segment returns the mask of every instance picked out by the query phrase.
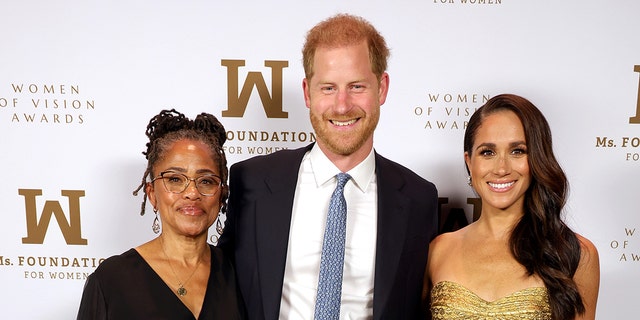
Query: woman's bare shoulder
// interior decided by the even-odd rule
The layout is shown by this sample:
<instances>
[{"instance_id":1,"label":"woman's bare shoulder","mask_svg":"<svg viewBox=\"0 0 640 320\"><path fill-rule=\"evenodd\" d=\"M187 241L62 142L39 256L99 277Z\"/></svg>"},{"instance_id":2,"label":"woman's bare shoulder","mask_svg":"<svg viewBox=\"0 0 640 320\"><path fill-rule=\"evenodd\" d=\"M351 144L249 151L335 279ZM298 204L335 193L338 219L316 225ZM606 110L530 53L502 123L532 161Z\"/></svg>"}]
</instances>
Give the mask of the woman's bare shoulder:
<instances>
[{"instance_id":1,"label":"woman's bare shoulder","mask_svg":"<svg viewBox=\"0 0 640 320\"><path fill-rule=\"evenodd\" d=\"M581 235L576 233L576 235L580 243L581 251L581 264L587 263L594 263L599 264L599 255L598 251L596 247L590 240L585 237Z\"/></svg>"},{"instance_id":2,"label":"woman's bare shoulder","mask_svg":"<svg viewBox=\"0 0 640 320\"><path fill-rule=\"evenodd\" d=\"M441 252L448 252L460 244L464 235L467 232L466 227L455 231L443 233L437 236L430 244L429 248L430 256L433 252L433 254L437 256Z\"/></svg>"},{"instance_id":3,"label":"woman's bare shoulder","mask_svg":"<svg viewBox=\"0 0 640 320\"><path fill-rule=\"evenodd\" d=\"M599 291L600 277L600 272L599 255L596 246L588 239L578 234L576 234L580 243L581 251L580 262L574 276L574 280L578 287L586 309L585 314L575 319L595 319L595 313Z\"/></svg>"}]
</instances>

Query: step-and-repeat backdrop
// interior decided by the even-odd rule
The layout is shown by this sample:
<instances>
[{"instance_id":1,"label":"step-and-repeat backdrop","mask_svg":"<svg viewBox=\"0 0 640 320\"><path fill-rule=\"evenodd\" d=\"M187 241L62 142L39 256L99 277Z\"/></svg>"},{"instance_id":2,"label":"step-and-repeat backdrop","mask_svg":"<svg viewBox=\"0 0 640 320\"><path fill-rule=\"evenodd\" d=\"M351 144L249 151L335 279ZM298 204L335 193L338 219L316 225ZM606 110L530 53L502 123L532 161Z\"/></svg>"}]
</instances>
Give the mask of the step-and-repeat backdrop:
<instances>
[{"instance_id":1,"label":"step-and-repeat backdrop","mask_svg":"<svg viewBox=\"0 0 640 320\"><path fill-rule=\"evenodd\" d=\"M601 284L598 319L628 319L638 317L637 298L640 281L640 18L640 1L548 0L302 1L31 1L3 1L0 5L0 201L0 283L2 287L1 319L74 319L85 279L103 259L152 239L152 212L139 216L141 198L132 195L144 172L145 126L160 109L174 107L192 117L203 111L219 116L229 132L226 150L230 164L250 157L302 146L315 141L302 95L301 47L307 30L321 20L340 11L360 15L371 21L384 34L393 53L390 62L390 91L375 138L376 151L407 166L439 187L443 228L454 228L473 218L475 196L467 185L461 139L469 116L489 98L503 92L522 94L541 108L552 126L555 151L572 184L565 217L573 228L596 243L601 259ZM215 243L218 237L212 228L210 242Z\"/></svg>"}]
</instances>

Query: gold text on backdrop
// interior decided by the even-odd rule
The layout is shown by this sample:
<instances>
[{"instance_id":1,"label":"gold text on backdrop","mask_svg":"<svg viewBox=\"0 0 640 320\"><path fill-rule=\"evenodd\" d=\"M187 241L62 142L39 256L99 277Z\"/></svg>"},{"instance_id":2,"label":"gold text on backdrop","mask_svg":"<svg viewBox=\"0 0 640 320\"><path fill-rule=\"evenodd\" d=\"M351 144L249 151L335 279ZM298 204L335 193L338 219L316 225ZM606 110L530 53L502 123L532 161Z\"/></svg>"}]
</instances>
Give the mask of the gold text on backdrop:
<instances>
[{"instance_id":1,"label":"gold text on backdrop","mask_svg":"<svg viewBox=\"0 0 640 320\"><path fill-rule=\"evenodd\" d=\"M239 67L246 65L244 60L221 60L221 65L227 67L227 71L228 103L227 110L222 111L222 117L243 117L247 107L251 93L255 87L258 92L264 110L268 118L288 118L288 113L283 110L283 69L288 67L288 61L275 61L265 60L265 66L271 68L272 79L271 84L271 95L270 95L262 73L254 71L248 72L241 91L239 91Z\"/></svg>"},{"instance_id":2,"label":"gold text on backdrop","mask_svg":"<svg viewBox=\"0 0 640 320\"><path fill-rule=\"evenodd\" d=\"M55 216L58 224L67 244L74 245L87 245L87 240L82 238L81 232L80 213L80 198L85 195L85 190L62 190L60 194L68 198L69 206L69 220L67 220L64 211L58 201L47 200L44 205L39 222L37 218L36 197L42 195L42 189L19 189L17 192L25 198L25 207L27 227L27 237L22 237L22 243L27 244L42 244L50 223L52 216Z\"/></svg>"},{"instance_id":3,"label":"gold text on backdrop","mask_svg":"<svg viewBox=\"0 0 640 320\"><path fill-rule=\"evenodd\" d=\"M629 122L631 124L640 124L640 78L639 81L637 97L636 115L632 117L630 117ZM634 68L634 72L636 72L640 73L640 65L635 65Z\"/></svg>"}]
</instances>

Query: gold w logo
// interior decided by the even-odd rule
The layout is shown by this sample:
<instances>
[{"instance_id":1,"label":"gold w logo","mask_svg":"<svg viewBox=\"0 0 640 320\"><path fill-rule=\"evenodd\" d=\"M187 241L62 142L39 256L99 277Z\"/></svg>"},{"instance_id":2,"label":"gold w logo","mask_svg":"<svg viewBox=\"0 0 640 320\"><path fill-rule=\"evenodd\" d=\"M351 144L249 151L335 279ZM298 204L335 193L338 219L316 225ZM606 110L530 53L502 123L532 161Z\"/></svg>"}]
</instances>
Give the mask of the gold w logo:
<instances>
[{"instance_id":1,"label":"gold w logo","mask_svg":"<svg viewBox=\"0 0 640 320\"><path fill-rule=\"evenodd\" d=\"M640 124L640 81L639 79L638 94L637 101L636 112L635 116L631 117L630 116L629 123L632 124ZM636 72L640 73L640 65L635 65L634 68L634 72Z\"/></svg>"},{"instance_id":2,"label":"gold w logo","mask_svg":"<svg viewBox=\"0 0 640 320\"><path fill-rule=\"evenodd\" d=\"M80 215L80 198L86 194L83 190L62 190L61 194L69 199L69 220L67 220L64 212L59 202L50 200L46 201L39 221L37 218L36 197L42 195L42 190L38 189L19 189L17 192L25 198L26 217L27 227L27 237L22 237L22 243L27 244L42 244L49 226L52 216L55 216L57 222L64 237L67 244L76 245L87 245L87 240L82 238L81 232Z\"/></svg>"},{"instance_id":3,"label":"gold w logo","mask_svg":"<svg viewBox=\"0 0 640 320\"><path fill-rule=\"evenodd\" d=\"M289 66L287 61L265 61L265 66L271 68L272 77L271 82L271 96L269 93L265 80L260 72L248 72L248 73L241 91L239 91L239 67L245 66L245 60L221 60L221 65L227 67L228 109L221 112L223 117L243 117L253 88L257 90L265 112L268 118L288 118L288 113L283 110L283 69Z\"/></svg>"}]
</instances>

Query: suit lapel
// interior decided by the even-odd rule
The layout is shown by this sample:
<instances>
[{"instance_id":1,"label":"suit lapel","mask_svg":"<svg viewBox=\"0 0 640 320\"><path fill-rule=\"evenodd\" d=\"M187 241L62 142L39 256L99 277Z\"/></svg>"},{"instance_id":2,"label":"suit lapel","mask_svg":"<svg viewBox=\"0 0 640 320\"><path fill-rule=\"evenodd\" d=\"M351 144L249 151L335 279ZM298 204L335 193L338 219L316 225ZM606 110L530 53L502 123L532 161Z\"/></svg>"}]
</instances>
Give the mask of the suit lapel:
<instances>
[{"instance_id":1,"label":"suit lapel","mask_svg":"<svg viewBox=\"0 0 640 320\"><path fill-rule=\"evenodd\" d=\"M405 240L408 221L409 200L401 192L404 182L403 177L395 172L389 172L390 166L388 166L385 159L376 154L376 168L378 196L378 213L377 232L373 311L374 319L380 319L391 294Z\"/></svg>"},{"instance_id":2,"label":"suit lapel","mask_svg":"<svg viewBox=\"0 0 640 320\"><path fill-rule=\"evenodd\" d=\"M313 145L289 153L276 167L267 168L271 173L263 180L268 191L256 203L256 232L258 259L258 268L265 319L278 319L287 253L292 209L299 167L303 156ZM390 296L405 240L408 220L408 200L401 192L404 182L402 176L390 170L387 160L376 154L376 171L378 187L378 214L374 290L374 319L380 319Z\"/></svg>"},{"instance_id":3,"label":"suit lapel","mask_svg":"<svg viewBox=\"0 0 640 320\"><path fill-rule=\"evenodd\" d=\"M270 173L265 179L264 183L268 192L256 202L256 231L258 262L258 268L264 311L265 319L278 319L287 254L292 209L299 169L303 156L310 147L298 149L282 158L275 167L267 168Z\"/></svg>"}]
</instances>

